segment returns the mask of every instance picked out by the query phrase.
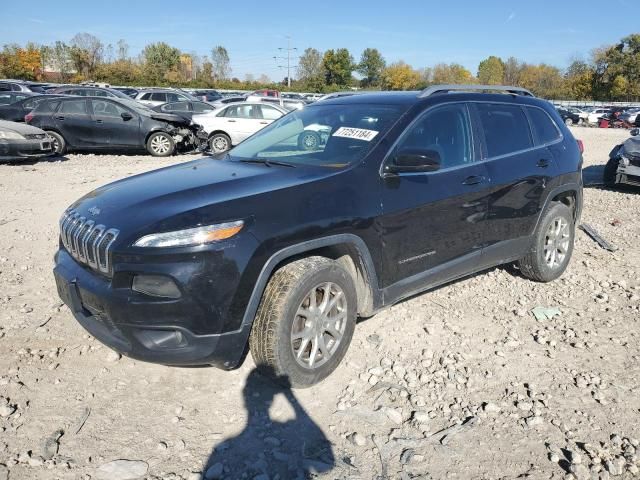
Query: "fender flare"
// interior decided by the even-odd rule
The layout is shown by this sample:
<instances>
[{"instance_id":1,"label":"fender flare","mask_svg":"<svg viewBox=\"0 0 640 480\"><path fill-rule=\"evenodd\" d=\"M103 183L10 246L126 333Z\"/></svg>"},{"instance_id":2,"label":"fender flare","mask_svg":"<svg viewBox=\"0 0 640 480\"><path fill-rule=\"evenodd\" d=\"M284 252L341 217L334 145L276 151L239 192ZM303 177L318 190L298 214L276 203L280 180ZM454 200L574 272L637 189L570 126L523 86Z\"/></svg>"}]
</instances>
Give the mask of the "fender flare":
<instances>
[{"instance_id":1,"label":"fender flare","mask_svg":"<svg viewBox=\"0 0 640 480\"><path fill-rule=\"evenodd\" d=\"M367 278L374 305L379 305L381 301L381 292L379 288L378 280L371 255L366 244L359 236L352 234L336 234L311 240L288 246L274 253L263 266L253 289L242 320L241 328L247 328L252 324L267 284L276 266L284 260L300 254L320 248L347 244L355 248L362 262L363 273Z\"/></svg>"},{"instance_id":2,"label":"fender flare","mask_svg":"<svg viewBox=\"0 0 640 480\"><path fill-rule=\"evenodd\" d=\"M544 213L554 197L561 193L568 192L575 192L576 196L575 215L575 223L577 224L581 217L582 207L583 201L582 184L571 182L573 183L567 183L556 187L549 192L546 197L543 205L537 218L535 226L533 230L534 233Z\"/></svg>"}]
</instances>

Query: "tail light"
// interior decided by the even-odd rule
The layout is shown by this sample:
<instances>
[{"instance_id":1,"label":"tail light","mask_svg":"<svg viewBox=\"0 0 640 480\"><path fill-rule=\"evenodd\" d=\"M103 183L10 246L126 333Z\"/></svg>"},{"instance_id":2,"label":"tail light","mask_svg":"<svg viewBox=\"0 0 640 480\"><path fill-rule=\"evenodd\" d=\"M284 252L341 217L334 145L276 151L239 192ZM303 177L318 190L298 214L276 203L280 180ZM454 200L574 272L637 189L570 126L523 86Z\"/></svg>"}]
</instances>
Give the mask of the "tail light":
<instances>
[{"instance_id":1,"label":"tail light","mask_svg":"<svg viewBox=\"0 0 640 480\"><path fill-rule=\"evenodd\" d=\"M28 123L33 119L34 115L32 113L28 113L24 118L25 122Z\"/></svg>"},{"instance_id":2,"label":"tail light","mask_svg":"<svg viewBox=\"0 0 640 480\"><path fill-rule=\"evenodd\" d=\"M582 140L578 139L575 141L577 141L578 147L581 154L583 154L585 149L584 150L584 145Z\"/></svg>"}]
</instances>

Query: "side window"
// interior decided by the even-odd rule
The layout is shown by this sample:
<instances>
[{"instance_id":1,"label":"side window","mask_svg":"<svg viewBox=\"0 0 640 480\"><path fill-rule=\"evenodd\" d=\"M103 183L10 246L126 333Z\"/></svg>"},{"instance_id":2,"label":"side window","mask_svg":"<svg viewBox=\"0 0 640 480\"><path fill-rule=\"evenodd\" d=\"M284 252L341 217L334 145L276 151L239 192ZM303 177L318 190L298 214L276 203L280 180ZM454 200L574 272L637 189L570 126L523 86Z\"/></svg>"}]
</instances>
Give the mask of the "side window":
<instances>
[{"instance_id":1,"label":"side window","mask_svg":"<svg viewBox=\"0 0 640 480\"><path fill-rule=\"evenodd\" d=\"M25 95L19 94L17 95L16 95L13 101L14 102L16 102L24 99L28 97Z\"/></svg>"},{"instance_id":2,"label":"side window","mask_svg":"<svg viewBox=\"0 0 640 480\"><path fill-rule=\"evenodd\" d=\"M239 105L227 108L224 112L224 117L239 118L247 119L256 118L260 118L259 116L260 114L255 106L251 105Z\"/></svg>"},{"instance_id":3,"label":"side window","mask_svg":"<svg viewBox=\"0 0 640 480\"><path fill-rule=\"evenodd\" d=\"M90 91L90 95L95 96L103 97L107 97L111 96L108 92L100 90L93 90L95 91Z\"/></svg>"},{"instance_id":4,"label":"side window","mask_svg":"<svg viewBox=\"0 0 640 480\"><path fill-rule=\"evenodd\" d=\"M167 102L165 93L160 93L156 92L151 95L151 100L154 101L159 101L165 103Z\"/></svg>"},{"instance_id":5,"label":"side window","mask_svg":"<svg viewBox=\"0 0 640 480\"><path fill-rule=\"evenodd\" d=\"M188 102L174 102L176 103L172 103L165 105L162 109L165 111L189 112L189 107Z\"/></svg>"},{"instance_id":6,"label":"side window","mask_svg":"<svg viewBox=\"0 0 640 480\"><path fill-rule=\"evenodd\" d=\"M3 105L7 105L13 103L12 94L6 93L8 94L0 94L0 104Z\"/></svg>"},{"instance_id":7,"label":"side window","mask_svg":"<svg viewBox=\"0 0 640 480\"><path fill-rule=\"evenodd\" d=\"M214 110L214 107L205 103L195 102L194 101L192 105L193 107L193 111L196 113L203 113L208 112Z\"/></svg>"},{"instance_id":8,"label":"side window","mask_svg":"<svg viewBox=\"0 0 640 480\"><path fill-rule=\"evenodd\" d=\"M430 150L438 153L441 161L441 168L449 168L473 162L472 138L469 118L466 106L462 104L453 104L438 107L428 112L407 130L396 148L401 149Z\"/></svg>"},{"instance_id":9,"label":"side window","mask_svg":"<svg viewBox=\"0 0 640 480\"><path fill-rule=\"evenodd\" d=\"M62 104L59 113L72 114L86 114L86 100L71 100L69 101L62 102Z\"/></svg>"},{"instance_id":10,"label":"side window","mask_svg":"<svg viewBox=\"0 0 640 480\"><path fill-rule=\"evenodd\" d=\"M531 121L532 128L538 144L545 144L550 143L560 138L560 131L549 115L541 109L532 107L526 107Z\"/></svg>"},{"instance_id":11,"label":"side window","mask_svg":"<svg viewBox=\"0 0 640 480\"><path fill-rule=\"evenodd\" d=\"M0 82L0 91L11 91L11 85L8 84L3 82Z\"/></svg>"},{"instance_id":12,"label":"side window","mask_svg":"<svg viewBox=\"0 0 640 480\"><path fill-rule=\"evenodd\" d=\"M33 109L38 102L37 102L35 97L24 102L23 103L23 108L28 110L29 109Z\"/></svg>"},{"instance_id":13,"label":"side window","mask_svg":"<svg viewBox=\"0 0 640 480\"><path fill-rule=\"evenodd\" d=\"M146 92L148 93L144 93L140 98L140 100L150 100L151 94L152 93Z\"/></svg>"},{"instance_id":14,"label":"side window","mask_svg":"<svg viewBox=\"0 0 640 480\"><path fill-rule=\"evenodd\" d=\"M268 120L275 120L279 118L283 115L281 112L276 109L269 106L262 105L260 108L262 112L262 118Z\"/></svg>"},{"instance_id":15,"label":"side window","mask_svg":"<svg viewBox=\"0 0 640 480\"><path fill-rule=\"evenodd\" d=\"M488 158L490 158L525 150L533 146L528 122L524 112L519 105L478 103L477 107L482 124L485 138Z\"/></svg>"},{"instance_id":16,"label":"side window","mask_svg":"<svg viewBox=\"0 0 640 480\"><path fill-rule=\"evenodd\" d=\"M186 100L186 97L180 96L174 93L167 93L165 94L166 98L166 101L169 102L178 102L182 100Z\"/></svg>"},{"instance_id":17,"label":"side window","mask_svg":"<svg viewBox=\"0 0 640 480\"><path fill-rule=\"evenodd\" d=\"M127 111L114 103L108 101L98 100L92 100L92 106L94 114L98 116L119 117L122 115L120 114Z\"/></svg>"}]
</instances>

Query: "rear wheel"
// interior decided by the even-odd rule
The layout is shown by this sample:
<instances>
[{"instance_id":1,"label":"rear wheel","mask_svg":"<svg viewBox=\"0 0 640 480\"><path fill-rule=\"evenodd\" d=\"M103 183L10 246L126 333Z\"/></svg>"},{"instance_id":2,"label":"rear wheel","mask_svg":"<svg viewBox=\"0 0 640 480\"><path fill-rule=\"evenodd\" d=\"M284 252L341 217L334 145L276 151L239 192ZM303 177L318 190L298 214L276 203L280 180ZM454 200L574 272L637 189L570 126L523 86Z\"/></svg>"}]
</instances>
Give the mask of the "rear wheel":
<instances>
[{"instance_id":1,"label":"rear wheel","mask_svg":"<svg viewBox=\"0 0 640 480\"><path fill-rule=\"evenodd\" d=\"M347 350L354 332L356 317L356 293L353 281L349 273L335 261L322 257L308 257L291 263L276 271L266 287L252 330L250 340L250 349L255 362L259 369L277 381L299 388L309 387L323 380L339 365Z\"/></svg>"},{"instance_id":2,"label":"rear wheel","mask_svg":"<svg viewBox=\"0 0 640 480\"><path fill-rule=\"evenodd\" d=\"M147 150L152 156L161 157L169 156L174 153L175 143L172 137L168 133L162 132L153 133L148 139L146 146Z\"/></svg>"},{"instance_id":3,"label":"rear wheel","mask_svg":"<svg viewBox=\"0 0 640 480\"><path fill-rule=\"evenodd\" d=\"M223 133L216 133L209 138L209 144L210 150L214 153L223 153L231 148L231 140L229 136Z\"/></svg>"},{"instance_id":4,"label":"rear wheel","mask_svg":"<svg viewBox=\"0 0 640 480\"><path fill-rule=\"evenodd\" d=\"M63 155L66 151L66 142L64 138L59 133L51 131L46 131L46 134L50 137L52 146L53 152L58 155Z\"/></svg>"},{"instance_id":5,"label":"rear wheel","mask_svg":"<svg viewBox=\"0 0 640 480\"><path fill-rule=\"evenodd\" d=\"M562 275L567 267L573 251L575 231L574 219L572 210L564 204L553 202L541 218L535 231L531 250L527 255L518 261L519 267L524 276L532 280L543 282L548 282L556 279Z\"/></svg>"}]
</instances>

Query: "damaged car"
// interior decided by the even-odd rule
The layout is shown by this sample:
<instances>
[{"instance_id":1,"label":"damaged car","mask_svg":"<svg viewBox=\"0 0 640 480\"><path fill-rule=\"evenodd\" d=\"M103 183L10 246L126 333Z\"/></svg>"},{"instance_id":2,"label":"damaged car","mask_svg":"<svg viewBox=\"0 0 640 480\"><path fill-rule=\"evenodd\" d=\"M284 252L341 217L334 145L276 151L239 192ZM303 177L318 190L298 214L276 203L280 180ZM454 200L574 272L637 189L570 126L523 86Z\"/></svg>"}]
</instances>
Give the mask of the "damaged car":
<instances>
[{"instance_id":1,"label":"damaged car","mask_svg":"<svg viewBox=\"0 0 640 480\"><path fill-rule=\"evenodd\" d=\"M35 159L49 155L52 151L51 141L45 132L37 128L31 126L3 120L0 120L0 162L31 159Z\"/></svg>"},{"instance_id":2,"label":"damaged car","mask_svg":"<svg viewBox=\"0 0 640 480\"><path fill-rule=\"evenodd\" d=\"M92 97L67 97L41 101L25 118L26 122L45 131L51 137L54 150L58 155L73 151L114 152L129 152L140 153L147 152L153 156L164 157L177 153L185 153L204 150L207 145L207 135L203 132L202 127L183 117L176 115L156 112L132 100L116 98Z\"/></svg>"},{"instance_id":3,"label":"damaged car","mask_svg":"<svg viewBox=\"0 0 640 480\"><path fill-rule=\"evenodd\" d=\"M640 129L637 128L630 131L632 137L628 139L623 143L618 145L611 151L609 160L605 167L604 174L604 181L605 185L612 186L619 184L624 184L640 186Z\"/></svg>"}]
</instances>

